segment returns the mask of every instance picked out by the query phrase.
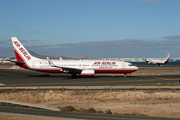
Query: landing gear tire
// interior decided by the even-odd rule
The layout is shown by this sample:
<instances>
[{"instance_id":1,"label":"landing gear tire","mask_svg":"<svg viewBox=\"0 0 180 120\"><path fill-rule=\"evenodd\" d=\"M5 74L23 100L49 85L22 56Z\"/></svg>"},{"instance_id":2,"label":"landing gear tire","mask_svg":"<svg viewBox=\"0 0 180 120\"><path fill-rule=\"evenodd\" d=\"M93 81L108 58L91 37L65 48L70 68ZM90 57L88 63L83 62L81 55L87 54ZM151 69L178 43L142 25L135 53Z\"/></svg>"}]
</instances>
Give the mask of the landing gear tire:
<instances>
[{"instance_id":1,"label":"landing gear tire","mask_svg":"<svg viewBox=\"0 0 180 120\"><path fill-rule=\"evenodd\" d=\"M71 77L74 78L78 77L77 76L76 73L73 73Z\"/></svg>"}]
</instances>

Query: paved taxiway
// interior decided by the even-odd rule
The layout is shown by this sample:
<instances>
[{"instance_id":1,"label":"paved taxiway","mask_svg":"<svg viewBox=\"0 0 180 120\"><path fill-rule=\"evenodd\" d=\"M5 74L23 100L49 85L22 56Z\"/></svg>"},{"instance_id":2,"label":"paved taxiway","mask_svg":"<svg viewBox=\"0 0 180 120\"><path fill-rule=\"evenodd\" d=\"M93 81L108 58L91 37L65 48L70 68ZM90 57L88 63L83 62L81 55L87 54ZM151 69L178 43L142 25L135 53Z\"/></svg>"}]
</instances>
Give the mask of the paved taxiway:
<instances>
[{"instance_id":1,"label":"paved taxiway","mask_svg":"<svg viewBox=\"0 0 180 120\"><path fill-rule=\"evenodd\" d=\"M148 76L130 76L124 77L123 74L120 76L101 75L93 77L83 77L71 78L71 76L67 74L66 75L62 74L55 74L43 73L34 71L19 69L21 70L9 69L0 69L0 86L12 86L16 87L21 86L107 86L114 85L112 86L127 85L134 85L148 83L164 83L162 82L170 83L174 83L179 82L180 78L180 75L166 75L158 76L160 75Z\"/></svg>"},{"instance_id":2,"label":"paved taxiway","mask_svg":"<svg viewBox=\"0 0 180 120\"><path fill-rule=\"evenodd\" d=\"M0 112L15 113L25 114L30 115L37 115L44 116L66 118L72 118L76 119L74 118L81 119L88 119L111 120L126 120L124 119L131 120L178 120L178 118L169 118L153 117L142 116L120 115L116 115L100 114L86 113L70 112L64 112L54 111L42 110L32 109L16 108L4 107L0 107Z\"/></svg>"}]
</instances>

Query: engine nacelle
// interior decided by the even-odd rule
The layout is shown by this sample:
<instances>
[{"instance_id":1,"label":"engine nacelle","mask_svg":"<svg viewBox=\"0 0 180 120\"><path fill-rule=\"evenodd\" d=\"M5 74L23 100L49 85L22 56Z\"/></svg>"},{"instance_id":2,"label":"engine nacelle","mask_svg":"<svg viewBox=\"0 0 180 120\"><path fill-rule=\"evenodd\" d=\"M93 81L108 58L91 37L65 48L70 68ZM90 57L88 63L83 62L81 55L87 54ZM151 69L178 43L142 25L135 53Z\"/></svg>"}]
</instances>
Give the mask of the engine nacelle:
<instances>
[{"instance_id":1,"label":"engine nacelle","mask_svg":"<svg viewBox=\"0 0 180 120\"><path fill-rule=\"evenodd\" d=\"M94 76L95 75L95 71L93 70L84 70L81 72L81 76Z\"/></svg>"}]
</instances>

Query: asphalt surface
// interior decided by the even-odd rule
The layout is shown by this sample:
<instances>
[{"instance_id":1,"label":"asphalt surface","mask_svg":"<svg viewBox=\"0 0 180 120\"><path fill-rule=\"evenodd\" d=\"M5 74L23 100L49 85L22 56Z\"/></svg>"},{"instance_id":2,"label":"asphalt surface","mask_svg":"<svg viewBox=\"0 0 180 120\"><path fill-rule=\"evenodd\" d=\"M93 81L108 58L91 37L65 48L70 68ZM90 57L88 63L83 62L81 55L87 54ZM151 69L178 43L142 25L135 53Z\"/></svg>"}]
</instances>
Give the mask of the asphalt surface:
<instances>
[{"instance_id":1,"label":"asphalt surface","mask_svg":"<svg viewBox=\"0 0 180 120\"><path fill-rule=\"evenodd\" d=\"M22 70L8 69L0 69L0 87L3 86L13 87L30 86L108 86L112 85L113 86L132 85L136 85L152 83L175 83L179 82L180 78L180 75L166 75L158 76L160 75L154 76L130 76L124 77L124 75L120 76L102 75L100 75L92 77L83 77L71 78L71 75L67 74L60 74L54 73L48 74L50 73L44 73L28 70L20 69Z\"/></svg>"},{"instance_id":2,"label":"asphalt surface","mask_svg":"<svg viewBox=\"0 0 180 120\"><path fill-rule=\"evenodd\" d=\"M44 110L31 109L19 108L2 107L0 107L0 112L13 113L25 114L30 115L38 115L42 116L57 117L70 118L85 119L89 119L106 120L178 120L178 118L167 118L153 117L141 116L121 115L117 115L101 114L85 113L69 112L52 111Z\"/></svg>"}]
</instances>

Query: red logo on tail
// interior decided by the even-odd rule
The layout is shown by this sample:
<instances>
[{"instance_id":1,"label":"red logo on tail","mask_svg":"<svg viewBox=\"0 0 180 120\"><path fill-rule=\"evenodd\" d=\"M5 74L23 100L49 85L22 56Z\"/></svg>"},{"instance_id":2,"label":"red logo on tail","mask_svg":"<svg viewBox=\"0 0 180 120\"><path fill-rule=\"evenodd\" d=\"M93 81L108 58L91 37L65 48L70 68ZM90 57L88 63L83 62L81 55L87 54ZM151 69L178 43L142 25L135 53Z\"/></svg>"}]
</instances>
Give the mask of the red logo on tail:
<instances>
[{"instance_id":1,"label":"red logo on tail","mask_svg":"<svg viewBox=\"0 0 180 120\"><path fill-rule=\"evenodd\" d=\"M31 58L28 54L24 49L25 48L21 47L21 45L17 42L19 41L13 41L14 43L17 47L18 49L19 47L19 49L24 56L25 56L27 60L30 60Z\"/></svg>"}]
</instances>

